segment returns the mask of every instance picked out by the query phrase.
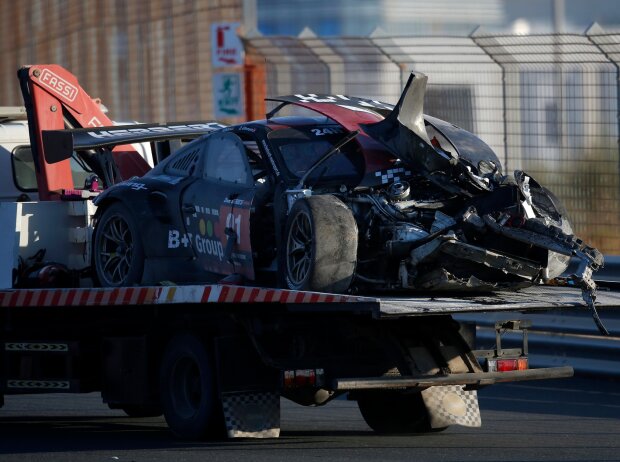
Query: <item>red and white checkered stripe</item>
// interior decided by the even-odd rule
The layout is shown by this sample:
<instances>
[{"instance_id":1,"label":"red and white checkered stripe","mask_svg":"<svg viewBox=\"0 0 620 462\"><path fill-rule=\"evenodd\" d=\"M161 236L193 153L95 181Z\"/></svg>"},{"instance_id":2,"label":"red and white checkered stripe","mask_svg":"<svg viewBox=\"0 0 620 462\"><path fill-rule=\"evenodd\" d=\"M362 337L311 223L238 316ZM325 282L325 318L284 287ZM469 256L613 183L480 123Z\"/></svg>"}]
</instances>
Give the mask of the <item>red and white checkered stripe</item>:
<instances>
[{"instance_id":1,"label":"red and white checkered stripe","mask_svg":"<svg viewBox=\"0 0 620 462\"><path fill-rule=\"evenodd\" d=\"M17 289L0 291L0 307L87 306L99 306L198 303L327 303L377 302L377 299L365 297L290 290L246 287L227 285L193 285L185 286L106 288L70 289Z\"/></svg>"}]
</instances>

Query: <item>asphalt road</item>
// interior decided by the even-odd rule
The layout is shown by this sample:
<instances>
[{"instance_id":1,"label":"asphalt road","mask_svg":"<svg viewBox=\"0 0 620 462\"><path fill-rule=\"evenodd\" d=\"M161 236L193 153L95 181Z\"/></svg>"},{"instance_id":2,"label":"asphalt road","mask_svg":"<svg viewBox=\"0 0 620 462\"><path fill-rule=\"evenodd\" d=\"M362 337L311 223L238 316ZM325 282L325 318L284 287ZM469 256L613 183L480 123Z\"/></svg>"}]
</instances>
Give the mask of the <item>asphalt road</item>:
<instances>
[{"instance_id":1,"label":"asphalt road","mask_svg":"<svg viewBox=\"0 0 620 462\"><path fill-rule=\"evenodd\" d=\"M283 400L282 413L282 436L276 440L239 440L227 442L188 443L175 440L167 431L163 419L131 419L102 405L98 395L47 395L7 397L5 407L0 410L0 461L71 461L78 460L101 461L212 461L245 460L260 461L359 460L479 461L620 461L620 382L575 378L556 381L496 385L479 392L483 423L480 429L453 427L442 433L418 436L375 436L366 425L354 402L339 400L323 408L304 408Z\"/></svg>"}]
</instances>

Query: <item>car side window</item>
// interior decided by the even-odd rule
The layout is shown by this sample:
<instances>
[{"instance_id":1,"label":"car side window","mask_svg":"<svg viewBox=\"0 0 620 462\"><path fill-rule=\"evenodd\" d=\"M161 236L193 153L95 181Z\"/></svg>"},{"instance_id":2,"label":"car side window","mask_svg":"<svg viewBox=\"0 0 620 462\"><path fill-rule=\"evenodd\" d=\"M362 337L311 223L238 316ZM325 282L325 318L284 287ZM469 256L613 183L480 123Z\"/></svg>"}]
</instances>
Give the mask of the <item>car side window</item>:
<instances>
[{"instance_id":1,"label":"car side window","mask_svg":"<svg viewBox=\"0 0 620 462\"><path fill-rule=\"evenodd\" d=\"M235 135L231 133L213 134L209 139L206 148L206 159L204 173L204 177L211 180L215 180L237 184L250 185L252 177L249 168L244 146L240 139Z\"/></svg>"}]
</instances>

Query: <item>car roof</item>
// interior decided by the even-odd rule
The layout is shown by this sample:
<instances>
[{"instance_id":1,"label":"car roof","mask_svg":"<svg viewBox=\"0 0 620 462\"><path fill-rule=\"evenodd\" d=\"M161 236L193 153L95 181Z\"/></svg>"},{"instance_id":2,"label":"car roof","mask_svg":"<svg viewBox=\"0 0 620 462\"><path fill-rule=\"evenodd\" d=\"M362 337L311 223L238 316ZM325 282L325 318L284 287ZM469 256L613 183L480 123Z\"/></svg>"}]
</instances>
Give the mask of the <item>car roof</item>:
<instances>
[{"instance_id":1,"label":"car roof","mask_svg":"<svg viewBox=\"0 0 620 462\"><path fill-rule=\"evenodd\" d=\"M335 96L310 94L306 95L298 94L267 98L267 100L281 103L276 109L291 106L302 108L321 114L335 121L350 131L359 130L361 124L370 124L382 121L393 109L393 105L374 100L340 95Z\"/></svg>"},{"instance_id":2,"label":"car roof","mask_svg":"<svg viewBox=\"0 0 620 462\"><path fill-rule=\"evenodd\" d=\"M315 116L285 116L247 122L239 125L242 126L254 125L258 124L267 127L270 131L296 127L321 126L329 125L338 126L340 125L331 118L321 115Z\"/></svg>"}]
</instances>

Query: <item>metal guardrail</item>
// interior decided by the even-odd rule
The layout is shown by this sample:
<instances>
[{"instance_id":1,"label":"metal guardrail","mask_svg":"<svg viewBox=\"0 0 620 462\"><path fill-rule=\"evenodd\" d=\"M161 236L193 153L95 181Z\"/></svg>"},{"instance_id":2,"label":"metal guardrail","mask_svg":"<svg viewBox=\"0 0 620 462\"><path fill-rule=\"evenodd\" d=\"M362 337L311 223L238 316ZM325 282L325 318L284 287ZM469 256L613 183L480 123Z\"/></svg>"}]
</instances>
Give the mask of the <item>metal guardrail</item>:
<instances>
[{"instance_id":1,"label":"metal guardrail","mask_svg":"<svg viewBox=\"0 0 620 462\"><path fill-rule=\"evenodd\" d=\"M620 308L600 309L599 313L610 333L608 337L601 336L592 319L590 312L584 307L583 311L574 309L541 313L514 313L515 318L532 320L532 326L528 331L530 351L529 357L530 367L553 367L569 365L574 367L576 375L602 375L612 377L620 377ZM468 314L453 316L459 321L475 322L477 326L476 338L477 348L492 348L495 343L495 322L509 319L506 313L485 313L483 314ZM506 332L502 337L502 346L508 348L520 346L522 339L519 333Z\"/></svg>"},{"instance_id":2,"label":"metal guardrail","mask_svg":"<svg viewBox=\"0 0 620 462\"><path fill-rule=\"evenodd\" d=\"M610 333L609 337L602 336L593 322L591 314L584 305L584 309L571 309L543 312L514 313L515 318L532 320L532 326L528 332L530 351L529 358L531 367L553 367L569 365L574 367L576 374L615 377L620 377L620 308L599 308L600 317ZM475 322L477 326L477 348L491 348L495 342L495 322L510 319L509 313L478 313L453 316L459 321ZM620 290L620 255L605 255L605 266L595 273L595 278L599 283L599 291L610 290ZM502 345L509 348L520 346L522 339L521 334L508 332L502 336Z\"/></svg>"},{"instance_id":3,"label":"metal guardrail","mask_svg":"<svg viewBox=\"0 0 620 462\"><path fill-rule=\"evenodd\" d=\"M597 271L594 276L597 281L606 281L620 283L620 255L605 255L605 259L604 266Z\"/></svg>"}]
</instances>

